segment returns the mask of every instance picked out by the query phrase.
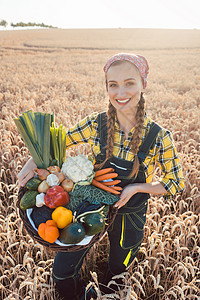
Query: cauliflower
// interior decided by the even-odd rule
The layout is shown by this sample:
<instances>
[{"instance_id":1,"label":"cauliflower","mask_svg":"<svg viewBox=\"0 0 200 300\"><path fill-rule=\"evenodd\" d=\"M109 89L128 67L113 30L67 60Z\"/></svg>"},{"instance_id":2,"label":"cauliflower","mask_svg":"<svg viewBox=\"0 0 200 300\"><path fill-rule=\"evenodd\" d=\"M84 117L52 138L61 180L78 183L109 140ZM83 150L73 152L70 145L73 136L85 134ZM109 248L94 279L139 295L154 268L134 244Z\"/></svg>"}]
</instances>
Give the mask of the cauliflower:
<instances>
[{"instance_id":1,"label":"cauliflower","mask_svg":"<svg viewBox=\"0 0 200 300\"><path fill-rule=\"evenodd\" d=\"M85 181L93 172L94 166L93 168L93 163L90 161L86 155L77 155L79 156L71 157L67 158L63 164L62 167L61 171L63 172L65 176L72 180L75 183L81 181Z\"/></svg>"}]
</instances>

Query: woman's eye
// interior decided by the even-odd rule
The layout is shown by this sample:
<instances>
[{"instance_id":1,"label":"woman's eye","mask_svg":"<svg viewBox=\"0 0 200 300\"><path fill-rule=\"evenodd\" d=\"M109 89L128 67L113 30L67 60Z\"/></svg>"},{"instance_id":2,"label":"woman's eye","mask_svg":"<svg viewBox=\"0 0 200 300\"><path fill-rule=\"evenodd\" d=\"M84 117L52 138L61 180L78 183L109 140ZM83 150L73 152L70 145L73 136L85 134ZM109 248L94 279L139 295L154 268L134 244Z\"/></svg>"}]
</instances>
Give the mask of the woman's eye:
<instances>
[{"instance_id":1,"label":"woman's eye","mask_svg":"<svg viewBox=\"0 0 200 300\"><path fill-rule=\"evenodd\" d=\"M116 87L116 84L113 83L109 85L110 88L115 87Z\"/></svg>"},{"instance_id":2,"label":"woman's eye","mask_svg":"<svg viewBox=\"0 0 200 300\"><path fill-rule=\"evenodd\" d=\"M134 85L134 82L127 82L128 87L129 86Z\"/></svg>"}]
</instances>

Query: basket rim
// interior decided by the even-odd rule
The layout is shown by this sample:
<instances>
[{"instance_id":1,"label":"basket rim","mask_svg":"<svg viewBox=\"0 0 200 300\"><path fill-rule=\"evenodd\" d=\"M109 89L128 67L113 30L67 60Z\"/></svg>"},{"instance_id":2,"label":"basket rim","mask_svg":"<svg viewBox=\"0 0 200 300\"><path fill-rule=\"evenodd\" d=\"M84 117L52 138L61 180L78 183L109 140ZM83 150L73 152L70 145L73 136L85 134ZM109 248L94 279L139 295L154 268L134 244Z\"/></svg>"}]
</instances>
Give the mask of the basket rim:
<instances>
[{"instance_id":1,"label":"basket rim","mask_svg":"<svg viewBox=\"0 0 200 300\"><path fill-rule=\"evenodd\" d=\"M62 246L55 243L50 243L44 240L39 236L38 231L35 230L31 224L27 216L26 211L27 210L22 210L20 207L20 201L25 192L28 190L26 187L20 187L18 194L17 205L18 210L19 208L19 214L23 222L23 225L28 234L36 241L43 246L54 251L69 252L78 251L90 247L95 243L99 241L104 235L113 222L116 216L118 210L112 206L110 206L110 208L104 229L99 233L93 236L93 237L89 243L85 245L78 245Z\"/></svg>"}]
</instances>

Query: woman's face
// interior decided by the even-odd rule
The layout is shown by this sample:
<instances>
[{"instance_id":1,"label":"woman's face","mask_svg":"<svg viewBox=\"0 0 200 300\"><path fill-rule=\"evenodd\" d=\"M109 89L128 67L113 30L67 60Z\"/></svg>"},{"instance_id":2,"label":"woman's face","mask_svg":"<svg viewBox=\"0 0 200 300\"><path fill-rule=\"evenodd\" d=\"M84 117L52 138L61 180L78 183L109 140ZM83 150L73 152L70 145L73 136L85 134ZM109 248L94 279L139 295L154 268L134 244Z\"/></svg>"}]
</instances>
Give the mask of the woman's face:
<instances>
[{"instance_id":1,"label":"woman's face","mask_svg":"<svg viewBox=\"0 0 200 300\"><path fill-rule=\"evenodd\" d=\"M108 69L107 76L107 89L111 104L113 105L118 112L127 112L136 114L137 108L138 103L140 99L141 93L143 90L143 86L141 77L139 72L137 68L132 64L128 62L124 61L119 63L120 64L113 65Z\"/></svg>"}]
</instances>

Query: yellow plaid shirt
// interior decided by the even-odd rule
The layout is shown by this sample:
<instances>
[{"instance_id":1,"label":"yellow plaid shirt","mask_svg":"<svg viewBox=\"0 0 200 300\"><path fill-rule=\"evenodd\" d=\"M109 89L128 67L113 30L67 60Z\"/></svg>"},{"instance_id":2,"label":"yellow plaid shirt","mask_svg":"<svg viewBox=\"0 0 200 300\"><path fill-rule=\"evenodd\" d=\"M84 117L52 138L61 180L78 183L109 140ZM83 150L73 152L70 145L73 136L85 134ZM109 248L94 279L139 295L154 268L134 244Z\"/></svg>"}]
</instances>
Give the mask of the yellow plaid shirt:
<instances>
[{"instance_id":1,"label":"yellow plaid shirt","mask_svg":"<svg viewBox=\"0 0 200 300\"><path fill-rule=\"evenodd\" d=\"M180 163L175 146L174 146L171 134L168 130L162 128L157 137L154 148L151 150L143 163L147 183L152 182L154 168L156 163L158 164L162 172L163 176L160 182L168 192L168 196L173 195L183 190L184 186L184 179ZM98 114L96 111L79 122L73 127L68 130L67 135L66 144L67 148L83 143L89 143L91 147L94 158L100 153L100 142L97 119ZM116 120L115 126L113 156L130 161L135 157L130 148L130 143L134 130L134 126L128 134L128 139L125 139L124 131L120 130L118 122ZM152 121L145 113L144 124L140 144L143 142L150 128Z\"/></svg>"}]
</instances>

